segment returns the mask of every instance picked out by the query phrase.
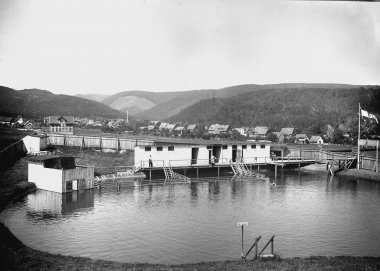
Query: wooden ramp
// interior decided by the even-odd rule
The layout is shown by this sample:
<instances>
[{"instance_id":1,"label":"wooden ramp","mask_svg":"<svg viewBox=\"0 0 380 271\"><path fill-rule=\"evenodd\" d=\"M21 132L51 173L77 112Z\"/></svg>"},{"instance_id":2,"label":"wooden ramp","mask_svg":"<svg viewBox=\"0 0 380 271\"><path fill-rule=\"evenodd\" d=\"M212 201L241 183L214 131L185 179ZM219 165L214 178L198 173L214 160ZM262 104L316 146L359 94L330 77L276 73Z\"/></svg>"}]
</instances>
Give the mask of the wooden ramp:
<instances>
[{"instance_id":1,"label":"wooden ramp","mask_svg":"<svg viewBox=\"0 0 380 271\"><path fill-rule=\"evenodd\" d=\"M243 163L231 163L230 165L233 171L235 176L250 176L258 178L261 178L262 176L261 174L250 171L247 165Z\"/></svg>"},{"instance_id":2,"label":"wooden ramp","mask_svg":"<svg viewBox=\"0 0 380 271\"><path fill-rule=\"evenodd\" d=\"M164 165L163 169L165 174L165 178L166 182L171 183L191 183L191 179L183 175L177 173L173 171L171 167L165 167Z\"/></svg>"}]
</instances>

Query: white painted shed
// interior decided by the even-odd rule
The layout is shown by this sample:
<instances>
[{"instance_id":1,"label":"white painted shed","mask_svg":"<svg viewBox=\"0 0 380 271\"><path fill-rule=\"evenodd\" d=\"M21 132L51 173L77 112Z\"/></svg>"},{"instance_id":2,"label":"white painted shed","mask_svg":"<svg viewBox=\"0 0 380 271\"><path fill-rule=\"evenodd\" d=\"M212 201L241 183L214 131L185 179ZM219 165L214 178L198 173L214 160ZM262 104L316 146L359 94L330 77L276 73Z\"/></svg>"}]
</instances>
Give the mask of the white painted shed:
<instances>
[{"instance_id":1,"label":"white painted shed","mask_svg":"<svg viewBox=\"0 0 380 271\"><path fill-rule=\"evenodd\" d=\"M53 155L42 155L40 156L32 156L28 158L28 181L35 183L38 189L46 190L61 193L70 192L74 190L81 190L94 188L94 168L91 166L75 166L75 159L73 156Z\"/></svg>"},{"instance_id":2,"label":"white painted shed","mask_svg":"<svg viewBox=\"0 0 380 271\"><path fill-rule=\"evenodd\" d=\"M48 145L48 135L34 134L33 135L29 135L25 137L22 139L28 154L35 152L45 151L47 149Z\"/></svg>"}]
</instances>

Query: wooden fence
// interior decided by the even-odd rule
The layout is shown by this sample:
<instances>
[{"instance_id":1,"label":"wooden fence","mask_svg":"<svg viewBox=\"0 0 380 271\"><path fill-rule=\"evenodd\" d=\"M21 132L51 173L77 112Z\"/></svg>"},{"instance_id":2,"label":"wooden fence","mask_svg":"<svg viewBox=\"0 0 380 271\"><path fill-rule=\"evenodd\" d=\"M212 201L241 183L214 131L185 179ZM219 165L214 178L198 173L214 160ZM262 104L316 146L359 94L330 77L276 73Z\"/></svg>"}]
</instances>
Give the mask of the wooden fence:
<instances>
[{"instance_id":1,"label":"wooden fence","mask_svg":"<svg viewBox=\"0 0 380 271\"><path fill-rule=\"evenodd\" d=\"M361 156L360 159L360 168L363 169L374 171L379 171L379 160L376 161L376 158L372 157Z\"/></svg>"},{"instance_id":2,"label":"wooden fence","mask_svg":"<svg viewBox=\"0 0 380 271\"><path fill-rule=\"evenodd\" d=\"M147 145L153 145L155 141L151 140L131 139L126 138L108 137L104 137L86 136L54 134L49 134L48 138L50 145L61 146L86 147L96 148L103 149L128 150L134 150L134 146Z\"/></svg>"}]
</instances>

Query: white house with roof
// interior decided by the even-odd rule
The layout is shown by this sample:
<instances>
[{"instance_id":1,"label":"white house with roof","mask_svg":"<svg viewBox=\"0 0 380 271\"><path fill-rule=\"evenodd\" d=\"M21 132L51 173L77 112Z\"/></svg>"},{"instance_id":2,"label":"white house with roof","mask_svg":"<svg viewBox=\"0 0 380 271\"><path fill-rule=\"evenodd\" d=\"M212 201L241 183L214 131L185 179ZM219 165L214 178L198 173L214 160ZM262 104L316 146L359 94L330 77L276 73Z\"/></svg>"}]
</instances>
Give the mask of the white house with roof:
<instances>
[{"instance_id":1,"label":"white house with roof","mask_svg":"<svg viewBox=\"0 0 380 271\"><path fill-rule=\"evenodd\" d=\"M169 123L167 123L164 122L160 124L159 129L159 130L166 129L168 124Z\"/></svg>"},{"instance_id":2,"label":"white house with roof","mask_svg":"<svg viewBox=\"0 0 380 271\"><path fill-rule=\"evenodd\" d=\"M311 136L310 141L309 139L310 144L323 144L324 142L321 136Z\"/></svg>"},{"instance_id":3,"label":"white house with roof","mask_svg":"<svg viewBox=\"0 0 380 271\"><path fill-rule=\"evenodd\" d=\"M72 116L50 116L46 118L45 119L45 120L50 127L50 132L53 133L58 133L73 134L74 130L74 117Z\"/></svg>"},{"instance_id":4,"label":"white house with roof","mask_svg":"<svg viewBox=\"0 0 380 271\"><path fill-rule=\"evenodd\" d=\"M257 136L265 137L269 129L267 128L269 127L258 126L254 128L254 135Z\"/></svg>"},{"instance_id":5,"label":"white house with roof","mask_svg":"<svg viewBox=\"0 0 380 271\"><path fill-rule=\"evenodd\" d=\"M156 142L155 145L147 146L135 146L135 157L134 164L145 168L149 167L149 157L151 156L153 160L153 167L174 166L209 165L211 156L214 155L217 159L217 164L228 165L235 162L254 163L263 163L270 160L270 144L263 143L249 142L244 141L240 142L224 142L220 141L216 142L209 142L205 143L200 141L199 143L192 141L182 141L181 143L173 142Z\"/></svg>"},{"instance_id":6,"label":"white house with roof","mask_svg":"<svg viewBox=\"0 0 380 271\"><path fill-rule=\"evenodd\" d=\"M198 125L194 124L191 124L187 126L186 130L187 130L191 133L197 132L200 131L200 127L199 129Z\"/></svg>"}]
</instances>

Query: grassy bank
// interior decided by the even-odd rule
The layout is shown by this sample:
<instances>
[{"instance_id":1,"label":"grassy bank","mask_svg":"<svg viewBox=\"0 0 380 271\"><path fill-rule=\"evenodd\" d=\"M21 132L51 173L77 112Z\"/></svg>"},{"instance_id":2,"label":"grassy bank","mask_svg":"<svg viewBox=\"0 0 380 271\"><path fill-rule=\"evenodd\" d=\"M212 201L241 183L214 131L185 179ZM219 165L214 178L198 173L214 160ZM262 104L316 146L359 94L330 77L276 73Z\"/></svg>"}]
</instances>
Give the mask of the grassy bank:
<instances>
[{"instance_id":1,"label":"grassy bank","mask_svg":"<svg viewBox=\"0 0 380 271\"><path fill-rule=\"evenodd\" d=\"M282 259L279 257L274 260L260 260L243 262L239 261L206 262L202 263L178 265L161 265L137 263L121 263L84 258L59 255L43 252L27 247L16 238L4 225L0 223L0 234L1 238L0 247L0 262L1 270L328 270L380 270L380 258L370 257L317 257ZM5 173L0 175L0 211L15 198L36 189L34 185L27 182L27 162L25 158L20 160L11 168ZM78 161L83 164L92 164L96 167L107 166L115 167L119 163L128 165L131 154L111 154L100 153L93 150L87 150L61 149L62 152L76 155Z\"/></svg>"}]
</instances>

